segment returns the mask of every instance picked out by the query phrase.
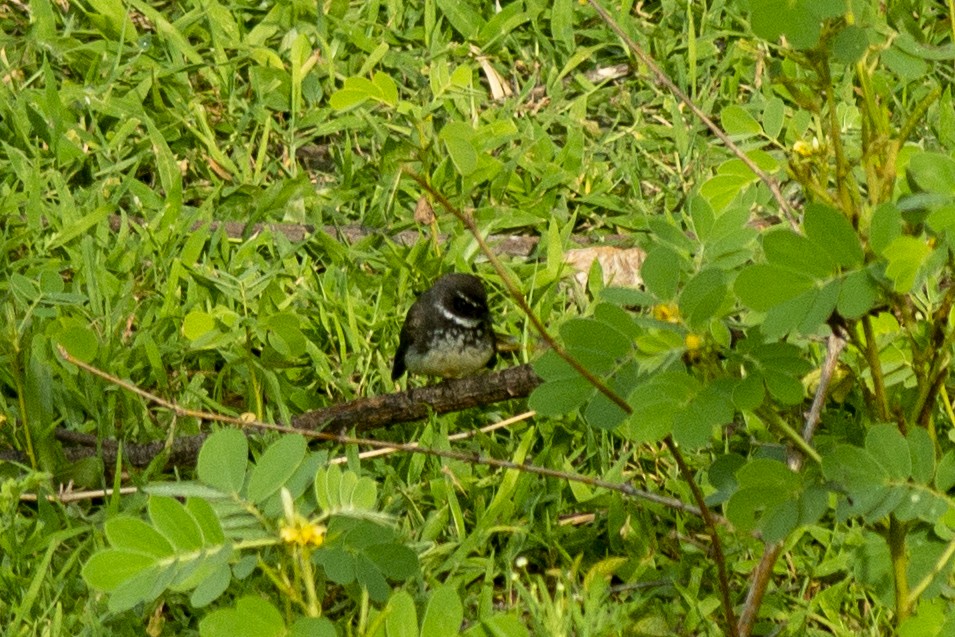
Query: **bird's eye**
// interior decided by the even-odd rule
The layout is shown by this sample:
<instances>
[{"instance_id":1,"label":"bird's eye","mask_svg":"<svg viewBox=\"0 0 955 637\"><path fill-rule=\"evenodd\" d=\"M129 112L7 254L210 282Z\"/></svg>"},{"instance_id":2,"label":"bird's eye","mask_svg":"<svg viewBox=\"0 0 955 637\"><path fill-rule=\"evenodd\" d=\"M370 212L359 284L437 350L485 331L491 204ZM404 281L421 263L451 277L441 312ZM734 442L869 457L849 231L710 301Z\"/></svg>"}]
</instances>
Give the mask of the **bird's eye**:
<instances>
[{"instance_id":1,"label":"bird's eye","mask_svg":"<svg viewBox=\"0 0 955 637\"><path fill-rule=\"evenodd\" d=\"M478 316L481 312L481 305L472 299L463 295L456 294L452 301L452 305L456 313L463 316Z\"/></svg>"}]
</instances>

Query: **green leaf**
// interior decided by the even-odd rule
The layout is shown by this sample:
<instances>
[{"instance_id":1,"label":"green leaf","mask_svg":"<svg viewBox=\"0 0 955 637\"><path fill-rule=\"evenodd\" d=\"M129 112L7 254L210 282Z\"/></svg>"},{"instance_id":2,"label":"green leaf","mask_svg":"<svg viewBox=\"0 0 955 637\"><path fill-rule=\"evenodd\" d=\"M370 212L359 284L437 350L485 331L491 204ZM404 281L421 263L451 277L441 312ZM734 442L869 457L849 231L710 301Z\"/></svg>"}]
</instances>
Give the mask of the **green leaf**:
<instances>
[{"instance_id":1,"label":"green leaf","mask_svg":"<svg viewBox=\"0 0 955 637\"><path fill-rule=\"evenodd\" d=\"M729 135L743 137L757 135L762 132L762 128L755 118L743 107L736 105L731 105L724 108L720 115L720 120L723 128Z\"/></svg>"},{"instance_id":2,"label":"green leaf","mask_svg":"<svg viewBox=\"0 0 955 637\"><path fill-rule=\"evenodd\" d=\"M173 554L174 548L167 538L141 519L125 515L121 515L107 520L104 526L105 535L114 549L139 552L157 558L162 558Z\"/></svg>"},{"instance_id":3,"label":"green leaf","mask_svg":"<svg viewBox=\"0 0 955 637\"><path fill-rule=\"evenodd\" d=\"M753 183L755 176L743 176L735 174L718 174L705 181L700 188L700 194L716 213L721 213L739 196L743 189Z\"/></svg>"},{"instance_id":4,"label":"green leaf","mask_svg":"<svg viewBox=\"0 0 955 637\"><path fill-rule=\"evenodd\" d=\"M88 585L97 590L108 592L113 591L132 578L149 569L154 568L157 563L157 559L138 550L133 551L122 549L107 549L98 552L91 556L83 566L82 575Z\"/></svg>"},{"instance_id":5,"label":"green leaf","mask_svg":"<svg viewBox=\"0 0 955 637\"><path fill-rule=\"evenodd\" d=\"M911 476L916 483L925 485L929 484L935 473L935 446L928 432L924 428L914 427L906 436L912 468Z\"/></svg>"},{"instance_id":6,"label":"green leaf","mask_svg":"<svg viewBox=\"0 0 955 637\"><path fill-rule=\"evenodd\" d=\"M317 502L320 508L326 511L334 510L341 506L341 493L342 469L336 464L320 468L316 474L314 482L314 488Z\"/></svg>"},{"instance_id":7,"label":"green leaf","mask_svg":"<svg viewBox=\"0 0 955 637\"><path fill-rule=\"evenodd\" d=\"M332 108L339 111L350 109L362 104L370 98L370 96L367 91L347 88L343 88L333 93L329 99L329 103Z\"/></svg>"},{"instance_id":8,"label":"green leaf","mask_svg":"<svg viewBox=\"0 0 955 637\"><path fill-rule=\"evenodd\" d=\"M893 203L886 203L877 207L873 213L870 228L869 242L872 249L876 254L883 254L884 250L902 233L903 222L900 210Z\"/></svg>"},{"instance_id":9,"label":"green leaf","mask_svg":"<svg viewBox=\"0 0 955 637\"><path fill-rule=\"evenodd\" d=\"M574 368L556 353L552 349L548 349L536 360L532 364L536 374L546 381L570 379L576 378L580 375Z\"/></svg>"},{"instance_id":10,"label":"green leaf","mask_svg":"<svg viewBox=\"0 0 955 637\"><path fill-rule=\"evenodd\" d=\"M568 349L577 350L586 350L603 353L612 361L630 353L632 341L610 325L594 319L580 318L573 318L561 325L560 330L560 335Z\"/></svg>"},{"instance_id":11,"label":"green leaf","mask_svg":"<svg viewBox=\"0 0 955 637\"><path fill-rule=\"evenodd\" d=\"M849 25L842 28L837 34L832 43L833 59L838 62L846 65L853 64L864 54L868 47L868 40L865 29L857 25Z\"/></svg>"},{"instance_id":12,"label":"green leaf","mask_svg":"<svg viewBox=\"0 0 955 637\"><path fill-rule=\"evenodd\" d=\"M324 568L326 574L331 581L341 585L347 585L351 583L355 580L355 561L353 557L339 547L325 546L313 553L315 561Z\"/></svg>"},{"instance_id":13,"label":"green leaf","mask_svg":"<svg viewBox=\"0 0 955 637\"><path fill-rule=\"evenodd\" d=\"M458 633L463 622L463 606L459 596L453 586L448 583L435 589L430 596L425 610L421 628L420 637L444 637Z\"/></svg>"},{"instance_id":14,"label":"green leaf","mask_svg":"<svg viewBox=\"0 0 955 637\"><path fill-rule=\"evenodd\" d=\"M770 230L764 233L762 239L762 246L768 262L776 266L803 273L817 279L824 279L836 272L837 264L829 255L818 247L809 239L787 228L779 228Z\"/></svg>"},{"instance_id":15,"label":"green leaf","mask_svg":"<svg viewBox=\"0 0 955 637\"><path fill-rule=\"evenodd\" d=\"M750 375L741 379L736 385L733 391L732 396L734 405L740 410L754 410L762 404L765 396L765 386L762 377L758 375Z\"/></svg>"},{"instance_id":16,"label":"green leaf","mask_svg":"<svg viewBox=\"0 0 955 637\"><path fill-rule=\"evenodd\" d=\"M847 218L840 212L834 208L820 204L809 204L806 209L804 217L804 229L809 239L824 250L833 261L844 268L854 268L862 265L864 256L862 247L857 233ZM816 258L816 251L812 251L812 255L809 259Z\"/></svg>"},{"instance_id":17,"label":"green leaf","mask_svg":"<svg viewBox=\"0 0 955 637\"><path fill-rule=\"evenodd\" d=\"M715 268L702 270L690 279L684 287L680 295L679 304L680 312L691 329L700 329L708 323L721 307L726 297L727 286L723 272Z\"/></svg>"},{"instance_id":18,"label":"green leaf","mask_svg":"<svg viewBox=\"0 0 955 637\"><path fill-rule=\"evenodd\" d=\"M641 269L641 275L647 290L661 300L667 300L675 297L679 280L681 267L681 260L678 254L672 249L664 245L657 245L648 252Z\"/></svg>"},{"instance_id":19,"label":"green leaf","mask_svg":"<svg viewBox=\"0 0 955 637\"><path fill-rule=\"evenodd\" d=\"M548 381L535 388L528 400L528 408L536 411L543 416L558 416L570 413L583 405L593 394L595 390L583 377L578 376L571 378Z\"/></svg>"},{"instance_id":20,"label":"green leaf","mask_svg":"<svg viewBox=\"0 0 955 637\"><path fill-rule=\"evenodd\" d=\"M307 339L301 330L299 317L290 312L281 312L272 315L263 322L263 326L270 330L268 341L279 353L289 359L293 359L306 354Z\"/></svg>"},{"instance_id":21,"label":"green leaf","mask_svg":"<svg viewBox=\"0 0 955 637\"><path fill-rule=\"evenodd\" d=\"M460 0L437 0L436 5L453 28L462 36L466 39L473 39L483 27L485 22L479 13L473 9L469 3L458 1Z\"/></svg>"},{"instance_id":22,"label":"green leaf","mask_svg":"<svg viewBox=\"0 0 955 637\"><path fill-rule=\"evenodd\" d=\"M917 191L948 195L955 195L955 159L943 154L930 152L921 152L911 156L907 169L907 178Z\"/></svg>"},{"instance_id":23,"label":"green leaf","mask_svg":"<svg viewBox=\"0 0 955 637\"><path fill-rule=\"evenodd\" d=\"M822 471L826 479L836 484L847 498L848 505L846 513L866 514L883 504L890 494L886 486L888 475L882 465L866 450L849 445L840 445L823 457Z\"/></svg>"},{"instance_id":24,"label":"green leaf","mask_svg":"<svg viewBox=\"0 0 955 637\"><path fill-rule=\"evenodd\" d=\"M397 581L405 581L419 573L419 561L416 553L404 545L388 542L390 543L375 544L368 547L364 550L364 555L381 570L384 575L390 579Z\"/></svg>"},{"instance_id":25,"label":"green leaf","mask_svg":"<svg viewBox=\"0 0 955 637\"><path fill-rule=\"evenodd\" d=\"M217 610L204 617L199 623L200 637L284 637L286 630L281 613L268 601L260 597L247 596L239 599L234 608Z\"/></svg>"},{"instance_id":26,"label":"green leaf","mask_svg":"<svg viewBox=\"0 0 955 637\"><path fill-rule=\"evenodd\" d=\"M333 623L325 617L318 618L310 617L300 617L295 621L290 630L289 637L338 637L338 633Z\"/></svg>"},{"instance_id":27,"label":"green leaf","mask_svg":"<svg viewBox=\"0 0 955 637\"><path fill-rule=\"evenodd\" d=\"M445 125L439 134L439 138L444 142L449 155L459 175L466 177L476 172L479 167L479 154L474 144L474 130L466 123L452 121Z\"/></svg>"},{"instance_id":28,"label":"green leaf","mask_svg":"<svg viewBox=\"0 0 955 637\"><path fill-rule=\"evenodd\" d=\"M183 333L186 338L191 341L195 341L208 334L216 331L216 322L214 317L206 312L198 311L193 311L186 315L183 321L182 328Z\"/></svg>"},{"instance_id":29,"label":"green leaf","mask_svg":"<svg viewBox=\"0 0 955 637\"><path fill-rule=\"evenodd\" d=\"M848 319L856 319L860 318L871 310L877 302L879 297L879 289L866 270L858 270L848 274L843 280L838 299L837 308L840 315Z\"/></svg>"},{"instance_id":30,"label":"green leaf","mask_svg":"<svg viewBox=\"0 0 955 637\"><path fill-rule=\"evenodd\" d=\"M622 433L632 440L639 442L649 442L659 440L672 432L675 418L700 390L700 382L684 372L666 372L658 375L633 390L627 400L633 411L628 418Z\"/></svg>"},{"instance_id":31,"label":"green leaf","mask_svg":"<svg viewBox=\"0 0 955 637\"><path fill-rule=\"evenodd\" d=\"M811 289L814 283L812 278L807 275L785 268L769 264L754 264L744 269L737 277L734 288L737 295L744 304L757 311L766 311Z\"/></svg>"},{"instance_id":32,"label":"green leaf","mask_svg":"<svg viewBox=\"0 0 955 637\"><path fill-rule=\"evenodd\" d=\"M779 490L792 493L797 492L801 487L802 482L798 474L794 472L784 463L778 460L767 458L757 458L741 466L736 472L736 478L740 487L764 487L771 490Z\"/></svg>"},{"instance_id":33,"label":"green leaf","mask_svg":"<svg viewBox=\"0 0 955 637\"><path fill-rule=\"evenodd\" d=\"M750 10L750 26L757 36L774 43L781 35L785 35L792 46L798 49L811 49L817 45L821 34L822 22L828 18L840 16L845 12L845 4L828 0L802 0L798 2L787 0L751 0L749 4Z\"/></svg>"},{"instance_id":34,"label":"green leaf","mask_svg":"<svg viewBox=\"0 0 955 637\"><path fill-rule=\"evenodd\" d=\"M790 375L770 370L763 371L763 377L767 389L772 396L781 403L785 405L795 405L801 403L805 398L805 390L800 380Z\"/></svg>"},{"instance_id":35,"label":"green leaf","mask_svg":"<svg viewBox=\"0 0 955 637\"><path fill-rule=\"evenodd\" d=\"M732 495L726 505L725 511L727 518L740 532L748 533L760 528L765 515L789 500L789 494L783 490L761 487L753 487L741 488Z\"/></svg>"},{"instance_id":36,"label":"green leaf","mask_svg":"<svg viewBox=\"0 0 955 637\"><path fill-rule=\"evenodd\" d=\"M936 489L941 492L948 492L955 484L955 451L949 450L939 461L935 477L935 481Z\"/></svg>"},{"instance_id":37,"label":"green leaf","mask_svg":"<svg viewBox=\"0 0 955 637\"><path fill-rule=\"evenodd\" d=\"M190 596L190 603L197 608L201 608L208 605L217 599L227 590L232 578L232 570L226 562L218 565L215 569L206 575L197 585Z\"/></svg>"},{"instance_id":38,"label":"green leaf","mask_svg":"<svg viewBox=\"0 0 955 637\"><path fill-rule=\"evenodd\" d=\"M395 81L386 73L378 71L374 75L372 81L378 92L377 99L382 102L390 106L396 106L398 102L398 90Z\"/></svg>"},{"instance_id":39,"label":"green leaf","mask_svg":"<svg viewBox=\"0 0 955 637\"><path fill-rule=\"evenodd\" d=\"M224 543L225 539L221 524L219 519L208 500L198 497L191 497L186 500L186 508L199 525L203 538L204 545L220 544Z\"/></svg>"},{"instance_id":40,"label":"green leaf","mask_svg":"<svg viewBox=\"0 0 955 637\"><path fill-rule=\"evenodd\" d=\"M565 52L572 53L575 48L573 21L573 16L575 3L574 0L556 0L552 6L550 16L551 20L550 25L551 34L555 42L559 43L563 48Z\"/></svg>"},{"instance_id":41,"label":"green leaf","mask_svg":"<svg viewBox=\"0 0 955 637\"><path fill-rule=\"evenodd\" d=\"M197 465L197 474L201 481L228 494L238 494L243 487L248 459L248 443L245 435L240 431L233 429L223 429L212 434L203 444L199 454Z\"/></svg>"},{"instance_id":42,"label":"green leaf","mask_svg":"<svg viewBox=\"0 0 955 637\"><path fill-rule=\"evenodd\" d=\"M724 393L722 388L714 384L706 387L693 398L682 411L676 414L674 418L673 435L676 442L687 449L697 449L709 443L712 438L715 429L732 422L734 415L734 410L728 395Z\"/></svg>"},{"instance_id":43,"label":"green leaf","mask_svg":"<svg viewBox=\"0 0 955 637\"><path fill-rule=\"evenodd\" d=\"M381 88L371 81L364 77L356 76L346 78L343 85L343 88L333 93L329 99L330 106L336 110L345 110L359 105L370 99L375 99L384 101Z\"/></svg>"},{"instance_id":44,"label":"green leaf","mask_svg":"<svg viewBox=\"0 0 955 637\"><path fill-rule=\"evenodd\" d=\"M383 610L387 637L418 637L418 629L417 614L414 602L410 594L405 591L399 591L392 595L387 604Z\"/></svg>"},{"instance_id":45,"label":"green leaf","mask_svg":"<svg viewBox=\"0 0 955 637\"><path fill-rule=\"evenodd\" d=\"M872 455L873 459L883 467L889 478L900 481L905 481L911 476L912 465L906 440L894 424L876 424L870 428L866 436L865 445L866 450Z\"/></svg>"},{"instance_id":46,"label":"green leaf","mask_svg":"<svg viewBox=\"0 0 955 637\"><path fill-rule=\"evenodd\" d=\"M355 579L358 584L367 590L369 598L373 601L380 603L385 602L390 591L390 587L379 569L366 557L362 554L358 554L355 559Z\"/></svg>"},{"instance_id":47,"label":"green leaf","mask_svg":"<svg viewBox=\"0 0 955 637\"><path fill-rule=\"evenodd\" d=\"M841 288L841 281L834 280L829 282L816 292L803 318L798 325L799 332L803 334L811 334L816 333L820 326L827 321L834 311L837 305Z\"/></svg>"},{"instance_id":48,"label":"green leaf","mask_svg":"<svg viewBox=\"0 0 955 637\"><path fill-rule=\"evenodd\" d=\"M616 429L626 418L627 414L622 408L601 392L595 390L594 396L587 404L582 414L586 422L592 426L608 431Z\"/></svg>"},{"instance_id":49,"label":"green leaf","mask_svg":"<svg viewBox=\"0 0 955 637\"><path fill-rule=\"evenodd\" d=\"M290 478L294 474L304 457L307 449L307 443L303 436L295 434L288 434L281 437L272 444L260 457L251 471L247 487L247 497L254 503L260 503L277 492Z\"/></svg>"},{"instance_id":50,"label":"green leaf","mask_svg":"<svg viewBox=\"0 0 955 637\"><path fill-rule=\"evenodd\" d=\"M82 325L71 324L56 333L55 341L65 349L73 357L84 362L91 362L95 358L98 351L99 342L95 333L89 328Z\"/></svg>"},{"instance_id":51,"label":"green leaf","mask_svg":"<svg viewBox=\"0 0 955 637\"><path fill-rule=\"evenodd\" d=\"M914 287L919 271L932 252L932 248L924 240L908 236L899 236L886 247L882 254L889 262L885 274L893 281L895 292L908 293Z\"/></svg>"},{"instance_id":52,"label":"green leaf","mask_svg":"<svg viewBox=\"0 0 955 637\"><path fill-rule=\"evenodd\" d=\"M157 531L163 535L178 551L187 552L196 550L203 546L203 537L202 532L197 522L183 504L174 498L162 496L151 496L148 504L149 516Z\"/></svg>"},{"instance_id":53,"label":"green leaf","mask_svg":"<svg viewBox=\"0 0 955 637\"><path fill-rule=\"evenodd\" d=\"M766 101L763 109L762 122L762 126L765 133L769 138L774 139L778 138L784 124L785 110L785 105L782 99L778 97L773 97Z\"/></svg>"}]
</instances>

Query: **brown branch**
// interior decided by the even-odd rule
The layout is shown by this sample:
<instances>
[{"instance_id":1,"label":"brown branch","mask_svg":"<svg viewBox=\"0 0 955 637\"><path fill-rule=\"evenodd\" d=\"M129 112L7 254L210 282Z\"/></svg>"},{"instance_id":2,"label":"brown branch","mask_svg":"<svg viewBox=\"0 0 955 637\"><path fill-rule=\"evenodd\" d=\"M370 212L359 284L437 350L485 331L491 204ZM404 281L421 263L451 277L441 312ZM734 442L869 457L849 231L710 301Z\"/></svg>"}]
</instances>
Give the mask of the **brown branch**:
<instances>
[{"instance_id":1,"label":"brown branch","mask_svg":"<svg viewBox=\"0 0 955 637\"><path fill-rule=\"evenodd\" d=\"M396 443L318 431L313 431L254 420L250 420L184 408L175 403L152 394L132 384L71 356L61 345L57 350L63 359L83 370L142 397L148 401L170 410L178 416L234 425L242 430L258 429L303 435L308 438L335 442L347 445L358 445L427 455L478 464L509 470L515 470L558 479L571 481L618 492L631 497L642 499L687 512L700 515L699 509L675 499L638 489L627 483L617 483L527 463L519 463L487 457L479 454L423 447L415 443ZM182 439L173 440L171 457L175 455L175 447Z\"/></svg>"},{"instance_id":2,"label":"brown branch","mask_svg":"<svg viewBox=\"0 0 955 637\"><path fill-rule=\"evenodd\" d=\"M396 424L424 419L431 413L442 414L528 396L541 381L530 365L524 364L491 373L460 379L447 380L438 384L395 393L364 398L300 414L292 419L292 427L298 431L319 431L323 430L364 432ZM168 466L194 466L206 434L177 437L168 448L165 440L141 444L124 443L122 453L125 461L136 467L145 467L161 453L168 452ZM67 459L73 461L89 457L100 457L107 466L115 464L119 450L118 444L111 440L101 440L96 436L60 429L53 432L57 440L75 445L63 448ZM149 399L150 394L132 386L123 386ZM0 459L17 460L16 454L3 453ZM91 372L111 382L113 378L89 368ZM81 363L68 357L75 364Z\"/></svg>"},{"instance_id":3,"label":"brown branch","mask_svg":"<svg viewBox=\"0 0 955 637\"><path fill-rule=\"evenodd\" d=\"M783 549L783 542L776 542L765 546L760 561L753 572L749 590L737 626L737 634L741 637L749 637L754 627L763 598L770 581L774 565ZM822 410L827 396L833 373L838 363L838 358L846 344L846 339L833 333L828 339L826 355L820 374L819 384L810 409L807 413L802 438L809 443L820 420ZM804 456L794 449L790 452L788 464L793 471L799 471L804 463Z\"/></svg>"},{"instance_id":4,"label":"brown branch","mask_svg":"<svg viewBox=\"0 0 955 637\"><path fill-rule=\"evenodd\" d=\"M526 398L541 381L529 364L509 368L496 372L453 380L447 380L438 384L396 393L369 397L301 414L292 420L292 425L297 428L311 430L354 430L358 433L398 423L424 419L432 412L440 414L517 398Z\"/></svg>"}]
</instances>

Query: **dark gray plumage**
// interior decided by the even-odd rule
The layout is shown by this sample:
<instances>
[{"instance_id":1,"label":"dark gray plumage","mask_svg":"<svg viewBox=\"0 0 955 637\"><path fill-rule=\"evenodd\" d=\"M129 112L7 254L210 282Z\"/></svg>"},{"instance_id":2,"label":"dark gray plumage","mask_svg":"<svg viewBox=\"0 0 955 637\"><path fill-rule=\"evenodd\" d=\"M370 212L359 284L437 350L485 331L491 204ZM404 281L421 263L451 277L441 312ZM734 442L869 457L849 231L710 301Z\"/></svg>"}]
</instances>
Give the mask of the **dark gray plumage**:
<instances>
[{"instance_id":1,"label":"dark gray plumage","mask_svg":"<svg viewBox=\"0 0 955 637\"><path fill-rule=\"evenodd\" d=\"M472 275L455 273L445 275L438 279L432 287L418 298L409 310L401 331L392 371L392 379L396 380L405 372L447 378L458 378L470 375L484 367L492 367L496 361L495 338L492 327L485 288L481 279Z\"/></svg>"}]
</instances>

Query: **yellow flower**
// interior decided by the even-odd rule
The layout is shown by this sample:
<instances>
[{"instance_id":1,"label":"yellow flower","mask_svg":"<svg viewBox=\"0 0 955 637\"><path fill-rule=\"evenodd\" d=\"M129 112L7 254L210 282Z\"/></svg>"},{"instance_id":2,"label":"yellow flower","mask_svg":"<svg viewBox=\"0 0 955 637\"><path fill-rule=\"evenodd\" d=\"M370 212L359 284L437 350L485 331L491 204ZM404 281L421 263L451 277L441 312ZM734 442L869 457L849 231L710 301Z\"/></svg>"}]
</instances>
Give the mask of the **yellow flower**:
<instances>
[{"instance_id":1,"label":"yellow flower","mask_svg":"<svg viewBox=\"0 0 955 637\"><path fill-rule=\"evenodd\" d=\"M657 320L672 323L679 323L681 320L679 309L675 304L670 303L668 304L659 304L654 306L652 310L652 316Z\"/></svg>"},{"instance_id":2,"label":"yellow flower","mask_svg":"<svg viewBox=\"0 0 955 637\"><path fill-rule=\"evenodd\" d=\"M688 351L697 351L702 347L703 343L703 339L698 335L692 333L688 333L685 338L685 346Z\"/></svg>"},{"instance_id":3,"label":"yellow flower","mask_svg":"<svg viewBox=\"0 0 955 637\"><path fill-rule=\"evenodd\" d=\"M300 546L311 546L317 548L323 546L326 529L323 525L313 523L303 518L298 518L292 524L284 523L280 529L280 536L283 541L290 544L296 544Z\"/></svg>"}]
</instances>

